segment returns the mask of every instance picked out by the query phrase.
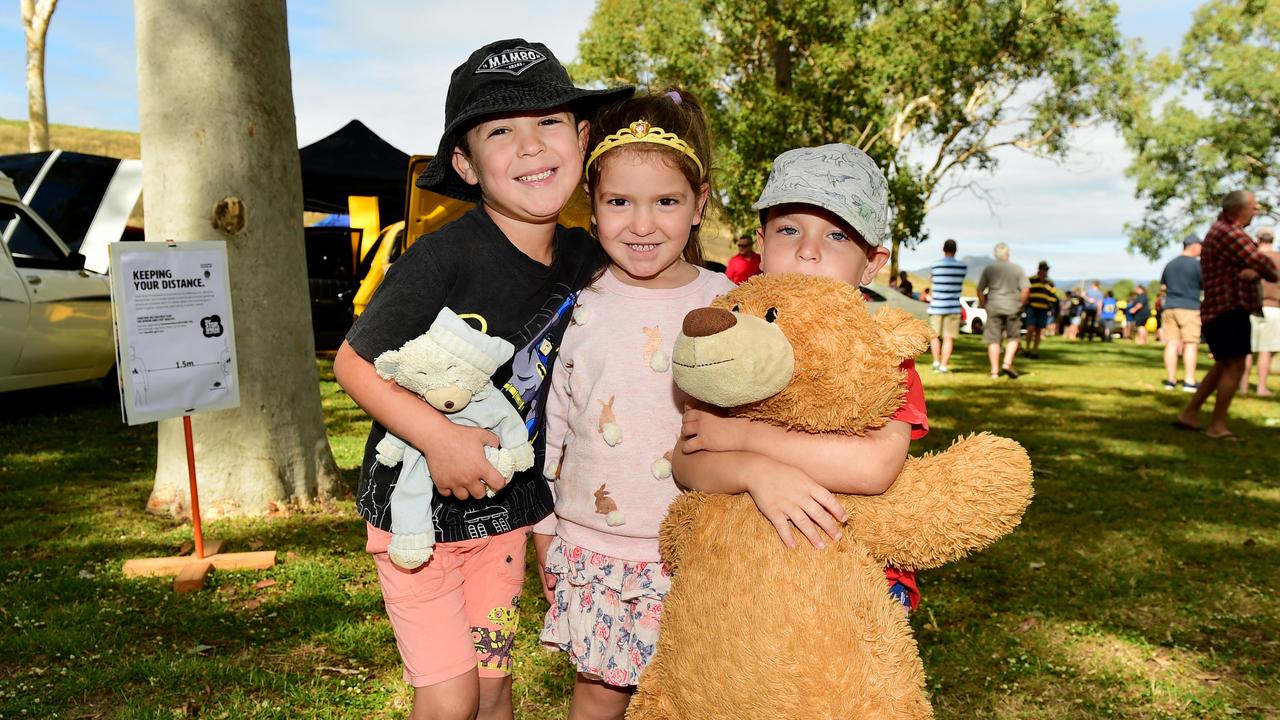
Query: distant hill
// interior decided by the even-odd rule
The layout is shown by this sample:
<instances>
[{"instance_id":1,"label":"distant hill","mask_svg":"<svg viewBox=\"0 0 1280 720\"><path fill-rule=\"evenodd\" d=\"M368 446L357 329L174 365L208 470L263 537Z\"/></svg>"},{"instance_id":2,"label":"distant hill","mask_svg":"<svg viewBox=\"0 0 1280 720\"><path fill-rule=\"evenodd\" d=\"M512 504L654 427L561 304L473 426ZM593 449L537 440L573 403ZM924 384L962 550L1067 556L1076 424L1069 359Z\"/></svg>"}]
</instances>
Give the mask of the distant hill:
<instances>
[{"instance_id":1,"label":"distant hill","mask_svg":"<svg viewBox=\"0 0 1280 720\"><path fill-rule=\"evenodd\" d=\"M55 148L78 152L128 159L140 159L140 139L138 133L112 130L103 130L56 124L50 127L51 145ZM26 120L0 119L0 155L28 153L28 125Z\"/></svg>"}]
</instances>

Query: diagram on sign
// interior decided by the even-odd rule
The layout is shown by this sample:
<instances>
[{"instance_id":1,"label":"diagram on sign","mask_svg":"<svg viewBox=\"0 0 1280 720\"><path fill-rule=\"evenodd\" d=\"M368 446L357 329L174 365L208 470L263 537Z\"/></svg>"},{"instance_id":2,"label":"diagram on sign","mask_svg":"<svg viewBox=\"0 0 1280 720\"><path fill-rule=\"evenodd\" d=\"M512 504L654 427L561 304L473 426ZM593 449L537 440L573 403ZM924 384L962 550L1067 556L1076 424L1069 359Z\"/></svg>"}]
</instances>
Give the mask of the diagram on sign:
<instances>
[{"instance_id":1,"label":"diagram on sign","mask_svg":"<svg viewBox=\"0 0 1280 720\"><path fill-rule=\"evenodd\" d=\"M188 414L198 409L219 409L238 405L234 345L225 249L215 243L194 242L173 244L139 243L113 250L113 298L116 305L117 330L123 347L128 347L128 368L121 368L129 402L124 411L129 422Z\"/></svg>"}]
</instances>

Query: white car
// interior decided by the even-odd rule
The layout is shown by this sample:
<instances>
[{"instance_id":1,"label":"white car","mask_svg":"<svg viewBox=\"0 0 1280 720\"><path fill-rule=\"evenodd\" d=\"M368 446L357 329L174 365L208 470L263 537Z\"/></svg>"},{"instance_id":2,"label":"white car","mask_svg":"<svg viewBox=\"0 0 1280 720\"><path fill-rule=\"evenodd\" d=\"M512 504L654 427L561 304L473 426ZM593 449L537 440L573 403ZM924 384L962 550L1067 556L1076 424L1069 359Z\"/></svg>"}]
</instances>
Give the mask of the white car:
<instances>
[{"instance_id":1,"label":"white car","mask_svg":"<svg viewBox=\"0 0 1280 720\"><path fill-rule=\"evenodd\" d=\"M0 276L0 392L103 378L115 365L115 350L108 279L103 264L98 271L86 267L86 255L72 249L49 224L24 201L11 178L0 171ZM131 196L112 178L106 184L115 184L115 192L104 192L100 186L86 198L78 195L64 206L89 218L76 245L105 259L105 238L119 239L139 189L134 185ZM33 196L32 187L48 176L48 169L28 184L28 196ZM63 187L59 189L74 195L78 189Z\"/></svg>"},{"instance_id":2,"label":"white car","mask_svg":"<svg viewBox=\"0 0 1280 720\"><path fill-rule=\"evenodd\" d=\"M907 296L883 283L872 283L861 287L867 300L870 312L874 312L881 307L896 307L904 310L923 322L928 322L928 304Z\"/></svg>"},{"instance_id":3,"label":"white car","mask_svg":"<svg viewBox=\"0 0 1280 720\"><path fill-rule=\"evenodd\" d=\"M963 296L959 298L961 306L961 333L981 334L987 319L986 309L979 306L977 297L969 296Z\"/></svg>"}]
</instances>

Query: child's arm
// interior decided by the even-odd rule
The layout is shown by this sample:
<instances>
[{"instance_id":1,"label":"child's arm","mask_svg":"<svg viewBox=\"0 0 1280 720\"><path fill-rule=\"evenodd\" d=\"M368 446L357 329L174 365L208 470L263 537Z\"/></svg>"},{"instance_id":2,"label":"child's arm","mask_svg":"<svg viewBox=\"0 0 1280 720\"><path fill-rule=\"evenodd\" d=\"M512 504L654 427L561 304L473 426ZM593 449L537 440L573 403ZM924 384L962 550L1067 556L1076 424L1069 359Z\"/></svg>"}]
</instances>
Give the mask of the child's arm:
<instances>
[{"instance_id":1,"label":"child's arm","mask_svg":"<svg viewBox=\"0 0 1280 720\"><path fill-rule=\"evenodd\" d=\"M891 420L884 427L861 436L848 436L791 431L765 423L721 416L704 407L694 406L685 411L682 427L685 450L690 453L701 450L716 452L741 451L763 455L782 464L795 467L829 491L848 494L873 495L883 493L899 475L904 465L911 436L911 426L903 421Z\"/></svg>"},{"instance_id":2,"label":"child's arm","mask_svg":"<svg viewBox=\"0 0 1280 720\"><path fill-rule=\"evenodd\" d=\"M395 383L378 376L373 364L359 355L345 340L338 351L334 361L334 374L340 385L364 411L394 434L424 453L433 481L443 495L450 495L463 499L484 497L486 484L495 491L504 486L505 480L484 455L484 446L498 447L498 438L490 431L455 424L414 394Z\"/></svg>"},{"instance_id":3,"label":"child's arm","mask_svg":"<svg viewBox=\"0 0 1280 720\"><path fill-rule=\"evenodd\" d=\"M713 493L749 493L760 511L776 529L784 544L794 548L792 524L817 548L825 547L822 533L836 541L843 535L839 526L848 520L847 513L831 493L798 469L759 454L748 452L686 452L683 439L678 441L672 456L673 472L678 483L691 490Z\"/></svg>"}]
</instances>

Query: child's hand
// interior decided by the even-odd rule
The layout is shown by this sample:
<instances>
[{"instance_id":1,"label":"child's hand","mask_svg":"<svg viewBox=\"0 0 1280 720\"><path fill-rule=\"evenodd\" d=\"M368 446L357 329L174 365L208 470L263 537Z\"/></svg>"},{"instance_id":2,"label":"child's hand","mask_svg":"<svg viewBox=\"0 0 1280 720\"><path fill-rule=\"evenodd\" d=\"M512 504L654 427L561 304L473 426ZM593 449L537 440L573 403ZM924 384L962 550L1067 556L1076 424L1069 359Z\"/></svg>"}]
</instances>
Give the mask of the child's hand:
<instances>
[{"instance_id":1,"label":"child's hand","mask_svg":"<svg viewBox=\"0 0 1280 720\"><path fill-rule=\"evenodd\" d=\"M502 475L486 457L485 446L498 448L500 439L492 432L482 428L466 427L449 422L447 427L442 426L440 433L434 433L429 447L423 449L432 479L442 495L456 497L463 500L485 496L487 491L496 492L505 486L506 481Z\"/></svg>"},{"instance_id":2,"label":"child's hand","mask_svg":"<svg viewBox=\"0 0 1280 720\"><path fill-rule=\"evenodd\" d=\"M689 401L682 417L681 435L684 439L684 451L690 453L702 450L720 452L747 450L746 436L750 422L744 419L725 417L720 409L707 407L696 401Z\"/></svg>"},{"instance_id":3,"label":"child's hand","mask_svg":"<svg viewBox=\"0 0 1280 720\"><path fill-rule=\"evenodd\" d=\"M555 536L537 533L533 533L533 540L536 561L538 565L537 572L544 595L549 605L554 602L554 588L556 584L556 577L546 571L546 560L549 547Z\"/></svg>"},{"instance_id":4,"label":"child's hand","mask_svg":"<svg viewBox=\"0 0 1280 720\"><path fill-rule=\"evenodd\" d=\"M818 549L825 549L823 533L834 540L842 538L840 526L848 520L848 515L833 494L802 472L790 466L777 464L774 472L756 476L749 482L748 491L761 513L773 524L783 543L789 547L794 547L795 543L791 529L792 524Z\"/></svg>"}]
</instances>

